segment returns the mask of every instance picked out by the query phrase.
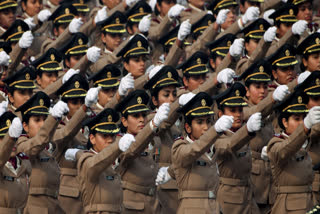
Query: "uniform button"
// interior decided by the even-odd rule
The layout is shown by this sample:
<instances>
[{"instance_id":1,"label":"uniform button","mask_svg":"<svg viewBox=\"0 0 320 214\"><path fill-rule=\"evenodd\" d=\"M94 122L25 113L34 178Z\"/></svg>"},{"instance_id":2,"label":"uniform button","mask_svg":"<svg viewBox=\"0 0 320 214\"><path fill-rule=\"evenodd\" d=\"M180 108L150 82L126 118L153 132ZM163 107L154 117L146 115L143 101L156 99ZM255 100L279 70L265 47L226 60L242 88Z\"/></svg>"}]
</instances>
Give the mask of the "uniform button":
<instances>
[{"instance_id":1,"label":"uniform button","mask_svg":"<svg viewBox=\"0 0 320 214\"><path fill-rule=\"evenodd\" d=\"M150 169L154 169L154 165L149 166L152 168Z\"/></svg>"}]
</instances>

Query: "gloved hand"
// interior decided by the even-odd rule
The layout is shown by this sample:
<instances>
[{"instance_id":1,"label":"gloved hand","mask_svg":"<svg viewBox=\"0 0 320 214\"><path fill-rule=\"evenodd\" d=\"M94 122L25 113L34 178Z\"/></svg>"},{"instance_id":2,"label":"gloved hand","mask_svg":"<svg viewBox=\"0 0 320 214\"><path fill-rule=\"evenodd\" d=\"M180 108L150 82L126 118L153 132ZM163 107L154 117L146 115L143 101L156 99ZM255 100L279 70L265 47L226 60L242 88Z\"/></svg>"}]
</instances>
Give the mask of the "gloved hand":
<instances>
[{"instance_id":1,"label":"gloved hand","mask_svg":"<svg viewBox=\"0 0 320 214\"><path fill-rule=\"evenodd\" d=\"M170 111L170 104L168 103L163 103L159 108L153 119L153 122L156 127L159 127L162 122L167 119Z\"/></svg>"},{"instance_id":2,"label":"gloved hand","mask_svg":"<svg viewBox=\"0 0 320 214\"><path fill-rule=\"evenodd\" d=\"M237 57L241 55L243 51L244 45L244 39L242 38L238 38L240 39L235 39L233 43L230 47L229 50L230 55L233 57Z\"/></svg>"},{"instance_id":3,"label":"gloved hand","mask_svg":"<svg viewBox=\"0 0 320 214\"><path fill-rule=\"evenodd\" d=\"M80 29L83 23L81 19L82 18L73 18L69 25L69 32L71 33L75 33L79 32Z\"/></svg>"},{"instance_id":4,"label":"gloved hand","mask_svg":"<svg viewBox=\"0 0 320 214\"><path fill-rule=\"evenodd\" d=\"M157 0L151 0L149 1L149 5L154 13L155 10L155 5L156 7Z\"/></svg>"},{"instance_id":5,"label":"gloved hand","mask_svg":"<svg viewBox=\"0 0 320 214\"><path fill-rule=\"evenodd\" d=\"M62 118L62 116L68 112L69 112L69 109L67 103L66 103L62 101L58 101L53 107L51 110L50 114L54 117L58 119Z\"/></svg>"},{"instance_id":6,"label":"gloved hand","mask_svg":"<svg viewBox=\"0 0 320 214\"><path fill-rule=\"evenodd\" d=\"M69 69L64 75L62 79L62 83L64 84L66 82L74 75L79 73L80 71L79 69L75 70L73 69Z\"/></svg>"},{"instance_id":7,"label":"gloved hand","mask_svg":"<svg viewBox=\"0 0 320 214\"><path fill-rule=\"evenodd\" d=\"M273 93L272 98L273 96L273 100L280 102L286 97L286 95L290 94L289 89L287 85L281 85L277 87Z\"/></svg>"},{"instance_id":8,"label":"gloved hand","mask_svg":"<svg viewBox=\"0 0 320 214\"><path fill-rule=\"evenodd\" d=\"M223 24L226 20L227 18L227 14L228 14L230 10L228 9L221 9L218 14L216 19L216 23L219 25Z\"/></svg>"},{"instance_id":9,"label":"gloved hand","mask_svg":"<svg viewBox=\"0 0 320 214\"><path fill-rule=\"evenodd\" d=\"M122 78L119 85L118 92L120 96L125 96L129 89L133 89L134 87L134 79L131 73L129 73L124 77Z\"/></svg>"},{"instance_id":10,"label":"gloved hand","mask_svg":"<svg viewBox=\"0 0 320 214\"><path fill-rule=\"evenodd\" d=\"M43 23L43 22L47 21L52 14L50 11L51 10L45 9L43 10L41 10L38 15L38 17L39 21Z\"/></svg>"},{"instance_id":11,"label":"gloved hand","mask_svg":"<svg viewBox=\"0 0 320 214\"><path fill-rule=\"evenodd\" d=\"M274 24L274 20L268 17L275 12L275 9L270 9L266 11L265 11L263 15L263 17L272 27Z\"/></svg>"},{"instance_id":12,"label":"gloved hand","mask_svg":"<svg viewBox=\"0 0 320 214\"><path fill-rule=\"evenodd\" d=\"M150 79L160 71L158 70L162 70L160 69L165 65L157 65L153 66L153 67L149 72L149 77L148 75L149 79Z\"/></svg>"},{"instance_id":13,"label":"gloved hand","mask_svg":"<svg viewBox=\"0 0 320 214\"><path fill-rule=\"evenodd\" d=\"M107 13L107 7L105 6L99 10L98 11L94 19L95 23L97 23L104 20L108 18Z\"/></svg>"},{"instance_id":14,"label":"gloved hand","mask_svg":"<svg viewBox=\"0 0 320 214\"><path fill-rule=\"evenodd\" d=\"M88 48L87 53L86 52L87 57L90 62L95 63L100 57L100 55L101 49L95 46L91 46L93 47Z\"/></svg>"},{"instance_id":15,"label":"gloved hand","mask_svg":"<svg viewBox=\"0 0 320 214\"><path fill-rule=\"evenodd\" d=\"M5 51L1 51L0 54L0 65L8 66L10 61L10 57Z\"/></svg>"},{"instance_id":16,"label":"gloved hand","mask_svg":"<svg viewBox=\"0 0 320 214\"><path fill-rule=\"evenodd\" d=\"M171 19L177 18L180 14L180 13L186 9L185 7L179 4L177 4L173 6L169 9L168 13L168 17Z\"/></svg>"},{"instance_id":17,"label":"gloved hand","mask_svg":"<svg viewBox=\"0 0 320 214\"><path fill-rule=\"evenodd\" d=\"M24 19L24 22L28 25L30 30L32 30L36 25L34 22L33 17L28 18Z\"/></svg>"},{"instance_id":18,"label":"gloved hand","mask_svg":"<svg viewBox=\"0 0 320 214\"><path fill-rule=\"evenodd\" d=\"M236 76L235 72L231 69L230 68L226 68L224 69L220 72L219 72L217 76L217 80L219 83L223 83L227 84L228 83L232 83L234 81L234 77Z\"/></svg>"},{"instance_id":19,"label":"gloved hand","mask_svg":"<svg viewBox=\"0 0 320 214\"><path fill-rule=\"evenodd\" d=\"M141 0L126 0L126 5L129 7L133 6L135 4Z\"/></svg>"},{"instance_id":20,"label":"gloved hand","mask_svg":"<svg viewBox=\"0 0 320 214\"><path fill-rule=\"evenodd\" d=\"M3 110L7 111L8 103L8 101L2 101L0 104L0 109L5 109Z\"/></svg>"},{"instance_id":21,"label":"gloved hand","mask_svg":"<svg viewBox=\"0 0 320 214\"><path fill-rule=\"evenodd\" d=\"M29 48L32 44L34 38L31 32L32 31L26 31L26 33L25 31L19 41L19 47L22 48Z\"/></svg>"},{"instance_id":22,"label":"gloved hand","mask_svg":"<svg viewBox=\"0 0 320 214\"><path fill-rule=\"evenodd\" d=\"M12 121L11 126L10 124L9 130L8 132L10 137L12 138L16 138L20 137L20 136L22 133L23 128L21 120L17 117L15 117Z\"/></svg>"},{"instance_id":23,"label":"gloved hand","mask_svg":"<svg viewBox=\"0 0 320 214\"><path fill-rule=\"evenodd\" d=\"M170 167L161 167L158 172L157 176L156 181L155 180L157 186L163 184L167 183L168 181L172 179L168 172L168 168Z\"/></svg>"},{"instance_id":24,"label":"gloved hand","mask_svg":"<svg viewBox=\"0 0 320 214\"><path fill-rule=\"evenodd\" d=\"M276 33L277 27L273 26L273 27L268 28L266 32L264 34L264 38L265 42L271 42L275 39L276 35Z\"/></svg>"},{"instance_id":25,"label":"gloved hand","mask_svg":"<svg viewBox=\"0 0 320 214\"><path fill-rule=\"evenodd\" d=\"M297 80L298 84L300 84L304 82L309 76L311 73L310 71L307 71L303 72L299 75Z\"/></svg>"},{"instance_id":26,"label":"gloved hand","mask_svg":"<svg viewBox=\"0 0 320 214\"><path fill-rule=\"evenodd\" d=\"M75 161L76 159L76 153L81 149L71 148L69 149L67 149L65 153L65 159L69 161Z\"/></svg>"},{"instance_id":27,"label":"gloved hand","mask_svg":"<svg viewBox=\"0 0 320 214\"><path fill-rule=\"evenodd\" d=\"M215 124L214 127L217 133L220 133L230 129L231 128L234 121L234 120L233 116L230 116L224 115L218 119Z\"/></svg>"},{"instance_id":28,"label":"gloved hand","mask_svg":"<svg viewBox=\"0 0 320 214\"><path fill-rule=\"evenodd\" d=\"M316 106L310 109L308 114L307 115L304 119L304 125L307 129L311 129L313 125L314 125L320 122L320 106Z\"/></svg>"},{"instance_id":29,"label":"gloved hand","mask_svg":"<svg viewBox=\"0 0 320 214\"><path fill-rule=\"evenodd\" d=\"M260 12L259 8L257 7L252 6L248 8L245 13L242 17L242 21L243 25L246 25L248 22L257 20L259 18Z\"/></svg>"},{"instance_id":30,"label":"gloved hand","mask_svg":"<svg viewBox=\"0 0 320 214\"><path fill-rule=\"evenodd\" d=\"M139 25L138 27L140 32L143 33L147 33L149 31L151 23L151 14L144 16L140 22L139 21Z\"/></svg>"},{"instance_id":31,"label":"gloved hand","mask_svg":"<svg viewBox=\"0 0 320 214\"><path fill-rule=\"evenodd\" d=\"M320 33L320 28L316 31L319 33Z\"/></svg>"},{"instance_id":32,"label":"gloved hand","mask_svg":"<svg viewBox=\"0 0 320 214\"><path fill-rule=\"evenodd\" d=\"M248 132L255 132L260 130L262 125L262 116L260 112L257 112L250 116L247 122L247 128Z\"/></svg>"},{"instance_id":33,"label":"gloved hand","mask_svg":"<svg viewBox=\"0 0 320 214\"><path fill-rule=\"evenodd\" d=\"M179 28L178 35L177 37L179 41L181 41L185 40L185 39L191 32L191 28L192 26L189 19L188 19L183 22L181 24Z\"/></svg>"},{"instance_id":34,"label":"gloved hand","mask_svg":"<svg viewBox=\"0 0 320 214\"><path fill-rule=\"evenodd\" d=\"M287 3L288 0L282 0L283 3Z\"/></svg>"},{"instance_id":35,"label":"gloved hand","mask_svg":"<svg viewBox=\"0 0 320 214\"><path fill-rule=\"evenodd\" d=\"M261 158L266 161L270 160L269 159L267 153L267 146L264 146L261 153Z\"/></svg>"},{"instance_id":36,"label":"gloved hand","mask_svg":"<svg viewBox=\"0 0 320 214\"><path fill-rule=\"evenodd\" d=\"M292 27L292 33L296 35L302 35L307 28L308 24L307 21L303 20L299 20L293 24Z\"/></svg>"},{"instance_id":37,"label":"gloved hand","mask_svg":"<svg viewBox=\"0 0 320 214\"><path fill-rule=\"evenodd\" d=\"M179 98L179 105L182 106L183 106L189 102L196 94L192 93L193 92L189 92L189 93L181 95Z\"/></svg>"},{"instance_id":38,"label":"gloved hand","mask_svg":"<svg viewBox=\"0 0 320 214\"><path fill-rule=\"evenodd\" d=\"M99 87L94 88L90 88L85 98L85 104L88 108L89 107L94 104L97 103L98 98L98 94L101 89L100 85Z\"/></svg>"},{"instance_id":39,"label":"gloved hand","mask_svg":"<svg viewBox=\"0 0 320 214\"><path fill-rule=\"evenodd\" d=\"M126 135L122 135L124 136L120 138L118 145L120 150L123 152L127 151L132 143L135 142L135 137L131 134L124 134Z\"/></svg>"}]
</instances>

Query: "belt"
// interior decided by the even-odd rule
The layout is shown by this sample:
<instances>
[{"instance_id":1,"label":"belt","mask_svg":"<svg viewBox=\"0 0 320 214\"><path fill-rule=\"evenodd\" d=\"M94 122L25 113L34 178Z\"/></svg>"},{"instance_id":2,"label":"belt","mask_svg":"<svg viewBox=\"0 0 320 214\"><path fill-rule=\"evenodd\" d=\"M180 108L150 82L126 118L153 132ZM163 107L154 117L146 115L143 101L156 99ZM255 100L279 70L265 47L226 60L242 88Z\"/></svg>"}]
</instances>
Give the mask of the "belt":
<instances>
[{"instance_id":1,"label":"belt","mask_svg":"<svg viewBox=\"0 0 320 214\"><path fill-rule=\"evenodd\" d=\"M88 205L84 207L85 213L94 212L100 212L98 211L103 212L101 211L120 213L121 211L121 205L109 204L90 204L92 205Z\"/></svg>"},{"instance_id":2,"label":"belt","mask_svg":"<svg viewBox=\"0 0 320 214\"><path fill-rule=\"evenodd\" d=\"M221 184L224 184L234 186L248 186L248 180L244 180L231 178L226 178L220 177L219 179Z\"/></svg>"},{"instance_id":3,"label":"belt","mask_svg":"<svg viewBox=\"0 0 320 214\"><path fill-rule=\"evenodd\" d=\"M0 207L0 213L13 214L22 214L23 212L23 210L19 208L10 208Z\"/></svg>"},{"instance_id":4,"label":"belt","mask_svg":"<svg viewBox=\"0 0 320 214\"><path fill-rule=\"evenodd\" d=\"M280 186L276 187L276 192L279 193L307 193L312 191L312 187L310 185L306 185L304 186Z\"/></svg>"},{"instance_id":5,"label":"belt","mask_svg":"<svg viewBox=\"0 0 320 214\"><path fill-rule=\"evenodd\" d=\"M190 190L187 190L183 191L179 191L178 198L179 200L185 198L204 198L215 199L216 197L214 193L214 191L196 191Z\"/></svg>"},{"instance_id":6,"label":"belt","mask_svg":"<svg viewBox=\"0 0 320 214\"><path fill-rule=\"evenodd\" d=\"M126 181L122 181L122 187L123 189L127 189L132 191L144 194L151 196L155 195L156 188L154 187L147 187L134 184L130 183Z\"/></svg>"},{"instance_id":7,"label":"belt","mask_svg":"<svg viewBox=\"0 0 320 214\"><path fill-rule=\"evenodd\" d=\"M314 182L317 181L315 182L320 182L320 176L319 171L313 171L315 172L314 177Z\"/></svg>"},{"instance_id":8,"label":"belt","mask_svg":"<svg viewBox=\"0 0 320 214\"><path fill-rule=\"evenodd\" d=\"M263 160L261 157L261 153L255 151L251 151L252 158L256 159L266 161L266 160ZM268 161L266 162L270 162L270 160L267 160Z\"/></svg>"},{"instance_id":9,"label":"belt","mask_svg":"<svg viewBox=\"0 0 320 214\"><path fill-rule=\"evenodd\" d=\"M64 175L77 176L78 172L77 174L77 169L67 168L60 168L60 171L61 175Z\"/></svg>"},{"instance_id":10,"label":"belt","mask_svg":"<svg viewBox=\"0 0 320 214\"><path fill-rule=\"evenodd\" d=\"M55 198L59 197L58 196L58 190L54 190L46 188L37 187L33 187L29 189L29 194L32 195L44 195L49 196Z\"/></svg>"}]
</instances>

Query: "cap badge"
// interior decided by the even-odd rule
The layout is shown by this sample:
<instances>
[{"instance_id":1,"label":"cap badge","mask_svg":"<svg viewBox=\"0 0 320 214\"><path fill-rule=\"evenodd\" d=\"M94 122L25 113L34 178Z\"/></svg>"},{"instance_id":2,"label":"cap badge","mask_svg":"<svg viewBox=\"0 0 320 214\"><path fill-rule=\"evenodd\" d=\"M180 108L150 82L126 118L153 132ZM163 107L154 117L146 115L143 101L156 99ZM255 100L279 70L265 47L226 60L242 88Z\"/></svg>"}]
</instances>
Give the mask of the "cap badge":
<instances>
[{"instance_id":1,"label":"cap badge","mask_svg":"<svg viewBox=\"0 0 320 214\"><path fill-rule=\"evenodd\" d=\"M320 85L320 79L318 77L316 80L316 85Z\"/></svg>"},{"instance_id":2,"label":"cap badge","mask_svg":"<svg viewBox=\"0 0 320 214\"><path fill-rule=\"evenodd\" d=\"M109 114L107 120L108 118L108 122L112 122L112 116L110 115Z\"/></svg>"},{"instance_id":3,"label":"cap badge","mask_svg":"<svg viewBox=\"0 0 320 214\"><path fill-rule=\"evenodd\" d=\"M170 72L168 72L167 76L169 77L167 78L172 78L172 73Z\"/></svg>"},{"instance_id":4,"label":"cap badge","mask_svg":"<svg viewBox=\"0 0 320 214\"><path fill-rule=\"evenodd\" d=\"M7 127L10 127L11 123L12 122L8 119L6 122Z\"/></svg>"},{"instance_id":5,"label":"cap badge","mask_svg":"<svg viewBox=\"0 0 320 214\"><path fill-rule=\"evenodd\" d=\"M264 72L264 68L265 67L261 66L260 65L259 70L261 73Z\"/></svg>"},{"instance_id":6,"label":"cap badge","mask_svg":"<svg viewBox=\"0 0 320 214\"><path fill-rule=\"evenodd\" d=\"M259 30L264 30L264 28L263 24L260 24L259 28L261 29Z\"/></svg>"},{"instance_id":7,"label":"cap badge","mask_svg":"<svg viewBox=\"0 0 320 214\"><path fill-rule=\"evenodd\" d=\"M318 39L317 37L315 41L317 45L318 43L319 45L320 41L319 36Z\"/></svg>"},{"instance_id":8,"label":"cap badge","mask_svg":"<svg viewBox=\"0 0 320 214\"><path fill-rule=\"evenodd\" d=\"M302 97L300 96L298 96L297 100L300 105L302 102Z\"/></svg>"},{"instance_id":9,"label":"cap badge","mask_svg":"<svg viewBox=\"0 0 320 214\"><path fill-rule=\"evenodd\" d=\"M140 7L139 10L140 13L144 13L144 11L143 7Z\"/></svg>"},{"instance_id":10,"label":"cap badge","mask_svg":"<svg viewBox=\"0 0 320 214\"><path fill-rule=\"evenodd\" d=\"M18 32L21 32L22 31L22 27L19 25L17 28Z\"/></svg>"},{"instance_id":11,"label":"cap badge","mask_svg":"<svg viewBox=\"0 0 320 214\"><path fill-rule=\"evenodd\" d=\"M294 13L293 9L290 9L289 12L290 15L293 15Z\"/></svg>"},{"instance_id":12,"label":"cap badge","mask_svg":"<svg viewBox=\"0 0 320 214\"><path fill-rule=\"evenodd\" d=\"M137 103L140 104L142 103L142 98L140 97L137 98Z\"/></svg>"},{"instance_id":13,"label":"cap badge","mask_svg":"<svg viewBox=\"0 0 320 214\"><path fill-rule=\"evenodd\" d=\"M138 47L141 47L142 45L141 41L138 41L137 44Z\"/></svg>"},{"instance_id":14,"label":"cap badge","mask_svg":"<svg viewBox=\"0 0 320 214\"><path fill-rule=\"evenodd\" d=\"M196 62L197 60L197 64L201 64L201 59L199 58L197 58Z\"/></svg>"},{"instance_id":15,"label":"cap badge","mask_svg":"<svg viewBox=\"0 0 320 214\"><path fill-rule=\"evenodd\" d=\"M111 78L112 76L111 72L107 72L107 78Z\"/></svg>"},{"instance_id":16,"label":"cap badge","mask_svg":"<svg viewBox=\"0 0 320 214\"><path fill-rule=\"evenodd\" d=\"M208 25L212 24L212 21L210 20L208 20Z\"/></svg>"},{"instance_id":17,"label":"cap badge","mask_svg":"<svg viewBox=\"0 0 320 214\"><path fill-rule=\"evenodd\" d=\"M83 45L83 41L80 37L78 41L79 45Z\"/></svg>"},{"instance_id":18,"label":"cap badge","mask_svg":"<svg viewBox=\"0 0 320 214\"><path fill-rule=\"evenodd\" d=\"M235 93L236 96L240 96L240 91L238 90L236 90Z\"/></svg>"},{"instance_id":19,"label":"cap badge","mask_svg":"<svg viewBox=\"0 0 320 214\"><path fill-rule=\"evenodd\" d=\"M116 18L116 22L115 20L116 24L118 24L120 23L120 19L118 18Z\"/></svg>"},{"instance_id":20,"label":"cap badge","mask_svg":"<svg viewBox=\"0 0 320 214\"><path fill-rule=\"evenodd\" d=\"M65 8L65 14L69 14L70 12L69 8Z\"/></svg>"},{"instance_id":21,"label":"cap badge","mask_svg":"<svg viewBox=\"0 0 320 214\"><path fill-rule=\"evenodd\" d=\"M232 43L231 43L230 39L227 43L227 46L230 47Z\"/></svg>"},{"instance_id":22,"label":"cap badge","mask_svg":"<svg viewBox=\"0 0 320 214\"><path fill-rule=\"evenodd\" d=\"M203 100L202 98L201 103L202 106L206 106L206 102L204 98Z\"/></svg>"},{"instance_id":23,"label":"cap badge","mask_svg":"<svg viewBox=\"0 0 320 214\"><path fill-rule=\"evenodd\" d=\"M51 61L54 61L55 59L55 58L54 54L51 54L50 57Z\"/></svg>"},{"instance_id":24,"label":"cap badge","mask_svg":"<svg viewBox=\"0 0 320 214\"><path fill-rule=\"evenodd\" d=\"M30 74L28 73L26 73L25 78L26 80L30 80Z\"/></svg>"},{"instance_id":25,"label":"cap badge","mask_svg":"<svg viewBox=\"0 0 320 214\"><path fill-rule=\"evenodd\" d=\"M77 80L74 85L76 87L74 88L79 88L80 86L80 84Z\"/></svg>"},{"instance_id":26,"label":"cap badge","mask_svg":"<svg viewBox=\"0 0 320 214\"><path fill-rule=\"evenodd\" d=\"M3 51L4 51L3 48L0 48L0 52Z\"/></svg>"},{"instance_id":27,"label":"cap badge","mask_svg":"<svg viewBox=\"0 0 320 214\"><path fill-rule=\"evenodd\" d=\"M84 4L84 1L82 0L78 1L81 3L79 4Z\"/></svg>"},{"instance_id":28,"label":"cap badge","mask_svg":"<svg viewBox=\"0 0 320 214\"><path fill-rule=\"evenodd\" d=\"M44 100L42 99L39 100L39 105L42 106L44 106Z\"/></svg>"},{"instance_id":29,"label":"cap badge","mask_svg":"<svg viewBox=\"0 0 320 214\"><path fill-rule=\"evenodd\" d=\"M285 53L286 56L290 56L290 51L288 50L286 50Z\"/></svg>"}]
</instances>

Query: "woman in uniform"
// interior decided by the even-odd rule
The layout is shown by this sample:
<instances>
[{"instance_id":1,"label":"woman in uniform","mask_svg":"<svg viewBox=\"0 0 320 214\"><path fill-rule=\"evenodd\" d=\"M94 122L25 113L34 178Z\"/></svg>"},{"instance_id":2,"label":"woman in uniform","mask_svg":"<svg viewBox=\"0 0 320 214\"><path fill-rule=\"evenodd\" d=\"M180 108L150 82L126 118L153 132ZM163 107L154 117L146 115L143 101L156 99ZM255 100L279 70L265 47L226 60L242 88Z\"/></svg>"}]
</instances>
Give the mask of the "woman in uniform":
<instances>
[{"instance_id":1,"label":"woman in uniform","mask_svg":"<svg viewBox=\"0 0 320 214\"><path fill-rule=\"evenodd\" d=\"M312 184L314 175L312 168L312 161L308 153L308 150L310 146L308 139L311 127L320 121L320 107L315 107L310 110L307 116L306 115L308 111L306 104L308 102L308 98L302 91L298 90L276 106L279 113L278 121L280 126L284 131L280 134L274 136L268 144L267 151L268 156L271 162L272 175L274 179L274 183L277 195L274 206L272 208L271 213L283 214L286 213L305 213L313 207Z\"/></svg>"},{"instance_id":2,"label":"woman in uniform","mask_svg":"<svg viewBox=\"0 0 320 214\"><path fill-rule=\"evenodd\" d=\"M320 45L320 33L317 32L310 35L306 38L298 45L297 50L298 54L302 56L302 62L300 66L302 71L302 72L306 70L312 72L316 70L320 70L320 49L319 51Z\"/></svg>"},{"instance_id":3,"label":"woman in uniform","mask_svg":"<svg viewBox=\"0 0 320 214\"><path fill-rule=\"evenodd\" d=\"M230 128L234 118L227 116L220 118L213 127L212 118L213 113L212 108L213 101L208 94L201 92L196 95L191 92L183 95L179 99L179 103L183 104L179 112L183 113L184 119L184 127L186 134L185 138L182 137L175 142L172 148L172 169L170 175L175 177L179 191L179 207L177 211L178 214L195 213L201 213L205 214L214 213L219 213L219 209L216 202L216 188L218 184L218 177L215 159L213 158L214 152L214 144L220 133Z\"/></svg>"}]
</instances>

